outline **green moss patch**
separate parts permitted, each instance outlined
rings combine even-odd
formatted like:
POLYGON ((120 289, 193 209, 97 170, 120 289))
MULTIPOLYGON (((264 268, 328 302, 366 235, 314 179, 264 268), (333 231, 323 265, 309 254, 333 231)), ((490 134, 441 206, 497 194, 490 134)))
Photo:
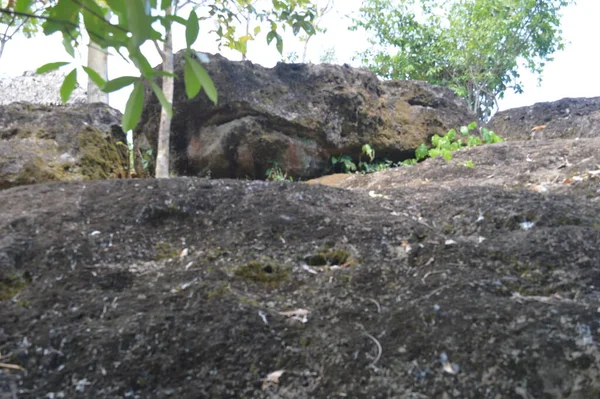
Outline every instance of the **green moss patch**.
POLYGON ((100 180, 127 176, 128 154, 128 150, 125 143, 114 142, 94 128, 87 128, 78 134, 78 138, 79 148, 82 154, 80 161, 81 172, 83 176, 91 180, 100 180))
POLYGON ((55 164, 52 162, 46 162, 40 157, 35 157, 32 161, 26 164, 21 170, 15 179, 15 184, 17 185, 34 184, 44 182, 61 181, 68 180, 69 169, 72 167, 72 164, 55 164))
POLYGON ((31 277, 26 273, 22 275, 14 275, 8 276, 0 280, 0 301, 9 300, 12 298, 28 286, 31 282, 31 277))
POLYGON ((315 266, 352 265, 356 264, 356 261, 348 251, 342 249, 336 248, 326 248, 321 249, 315 254, 310 255, 304 258, 307 265, 311 266, 315 266))
POLYGON ((277 286, 289 279, 290 270, 285 266, 277 263, 271 260, 265 260, 263 261, 253 261, 242 265, 236 268, 234 272, 235 276, 243 278, 251 281, 273 286, 277 286))
POLYGON ((180 251, 172 246, 168 243, 160 242, 155 245, 157 251, 155 256, 155 260, 159 260, 176 258, 180 256, 180 251))

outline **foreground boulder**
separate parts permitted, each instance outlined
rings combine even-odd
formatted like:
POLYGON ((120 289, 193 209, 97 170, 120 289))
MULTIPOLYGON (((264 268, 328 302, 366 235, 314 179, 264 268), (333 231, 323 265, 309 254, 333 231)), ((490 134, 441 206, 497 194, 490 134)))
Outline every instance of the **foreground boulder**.
MULTIPOLYGON (((329 171, 331 156, 348 155, 358 161, 362 146, 369 143, 376 152, 376 156, 398 162, 412 156, 414 149, 434 134, 444 134, 451 128, 466 124, 477 118, 469 112, 465 102, 454 95, 451 90, 416 81, 380 81, 371 71, 336 65, 278 64, 273 69, 247 62, 235 62, 218 55, 210 57, 210 63, 204 64, 219 91, 219 103, 215 107, 203 92, 192 101, 186 98, 183 81, 183 58, 180 52, 175 59, 175 72, 180 78, 176 80, 171 142, 173 170, 176 175, 209 175, 213 177, 264 178, 266 170, 276 164, 289 175, 298 178, 321 176, 329 171)), ((156 140, 161 106, 148 89, 141 125, 135 133, 141 154, 151 149, 156 153, 156 140)))
POLYGON ((432 159, 415 166, 366 176, 351 191, 302 183, 274 183, 188 178, 57 183, 13 188, 0 192, 0 362, 0 397, 19 398, 380 398, 564 398, 597 399, 600 391, 600 275, 599 152, 600 138, 576 141, 510 142, 460 151, 450 163, 432 159), (469 159, 476 168, 462 166, 469 159))
POLYGON ((120 127, 120 112, 104 104, 39 105, 28 103, 14 103, 7 105, 0 105, 0 189, 21 185, 55 181, 106 179, 125 176, 128 165, 126 138, 120 127))
POLYGON ((531 106, 516 108, 496 113, 489 123, 489 128, 504 138, 511 140, 550 139, 568 139, 600 137, 600 97, 592 98, 566 98, 553 102, 537 103, 531 106))

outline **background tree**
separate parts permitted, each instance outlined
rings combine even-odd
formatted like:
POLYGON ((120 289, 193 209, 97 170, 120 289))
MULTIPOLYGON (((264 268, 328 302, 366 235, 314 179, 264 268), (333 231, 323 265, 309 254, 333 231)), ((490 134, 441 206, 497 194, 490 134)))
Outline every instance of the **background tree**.
POLYGON ((434 0, 364 0, 358 18, 354 19, 353 29, 364 28, 371 36, 372 48, 360 54, 363 64, 384 78, 422 80, 452 88, 458 95, 466 98, 470 108, 482 119, 488 119, 508 88, 520 93, 523 89, 518 67, 523 66, 540 78, 546 62, 551 61, 554 53, 564 47, 560 24, 561 10, 574 1, 568 0, 452 0, 441 2, 434 0))
POLYGON ((37 18, 33 18, 27 14, 39 15, 52 3, 47 0, 36 0, 26 4, 21 0, 18 5, 16 0, 0 0, 0 10, 5 10, 8 12, 0 12, 0 59, 7 43, 16 35, 20 33, 29 38, 38 32, 39 26, 37 18))
MULTIPOLYGON (((315 29, 315 33, 326 33, 327 29, 321 26, 322 18, 334 8, 335 4, 335 0, 317 0, 315 4, 317 13, 313 22, 313 25, 315 29)), ((303 50, 301 62, 306 64, 307 60, 308 45, 310 41, 314 34, 301 35, 300 39, 303 43, 303 50)))

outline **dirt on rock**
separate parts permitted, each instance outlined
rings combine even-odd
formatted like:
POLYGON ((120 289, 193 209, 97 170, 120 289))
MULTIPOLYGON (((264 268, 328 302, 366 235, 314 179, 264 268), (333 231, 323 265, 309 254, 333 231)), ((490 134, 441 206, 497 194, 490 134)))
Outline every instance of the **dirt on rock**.
POLYGON ((11 188, 0 193, 0 398, 569 398, 600 398, 600 188, 598 139, 574 141, 509 142, 458 152, 452 161, 429 160, 415 166, 355 178, 349 190, 315 184, 178 178, 159 180, 119 180, 53 183, 11 188), (476 168, 463 166, 470 159, 476 168))

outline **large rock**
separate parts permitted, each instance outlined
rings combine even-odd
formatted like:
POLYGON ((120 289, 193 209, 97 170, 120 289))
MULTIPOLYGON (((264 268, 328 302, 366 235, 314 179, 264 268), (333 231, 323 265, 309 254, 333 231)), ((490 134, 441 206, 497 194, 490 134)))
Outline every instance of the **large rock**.
POLYGON ((456 399, 545 398, 598 399, 600 390, 600 213, 599 139, 510 142, 459 151, 453 160, 431 159, 414 166, 356 177, 353 191, 309 184, 181 178, 150 180, 129 179, 32 185, 0 191, 0 302, 0 398, 153 398, 407 398, 456 399), (463 166, 470 159, 476 168, 463 166))
MULTIPOLYGON (((0 104, 9 104, 13 102, 29 102, 39 104, 61 104, 60 89, 66 75, 63 71, 58 70, 43 74, 37 74, 32 71, 28 71, 17 77, 10 77, 4 76, 0 77, 0 104)), ((81 87, 78 84, 68 103, 83 103, 87 102, 86 96, 86 91, 81 87)))
POLYGON ((592 98, 566 98, 553 102, 537 103, 531 106, 521 107, 499 112, 490 120, 488 127, 501 136, 509 140, 550 139, 567 139, 600 137, 600 97, 592 98))
MULTIPOLYGON (((412 156, 412 151, 432 135, 446 133, 449 129, 475 120, 464 102, 447 89, 416 81, 380 81, 371 71, 344 66, 328 65, 280 64, 270 69, 248 62, 232 62, 220 56, 210 56, 210 63, 205 65, 219 92, 219 103, 215 107, 203 93, 193 100, 186 99, 183 81, 183 57, 179 53, 176 57, 176 74, 181 78, 176 80, 171 142, 174 173, 180 175, 201 175, 209 172, 212 177, 264 178, 266 169, 275 162, 289 175, 296 177, 312 177, 324 174, 329 169, 330 156, 345 154, 358 160, 363 144, 369 144, 376 150, 376 156, 396 161, 412 156)), ((141 124, 136 133, 138 146, 155 149, 160 110, 157 100, 147 89, 148 101, 145 106, 141 124)))
POLYGON ((14 103, 7 105, 0 105, 0 190, 14 186, 52 181, 103 179, 124 176, 128 161, 126 138, 120 127, 120 112, 104 104, 77 104, 60 106, 38 105, 27 103, 14 103))

